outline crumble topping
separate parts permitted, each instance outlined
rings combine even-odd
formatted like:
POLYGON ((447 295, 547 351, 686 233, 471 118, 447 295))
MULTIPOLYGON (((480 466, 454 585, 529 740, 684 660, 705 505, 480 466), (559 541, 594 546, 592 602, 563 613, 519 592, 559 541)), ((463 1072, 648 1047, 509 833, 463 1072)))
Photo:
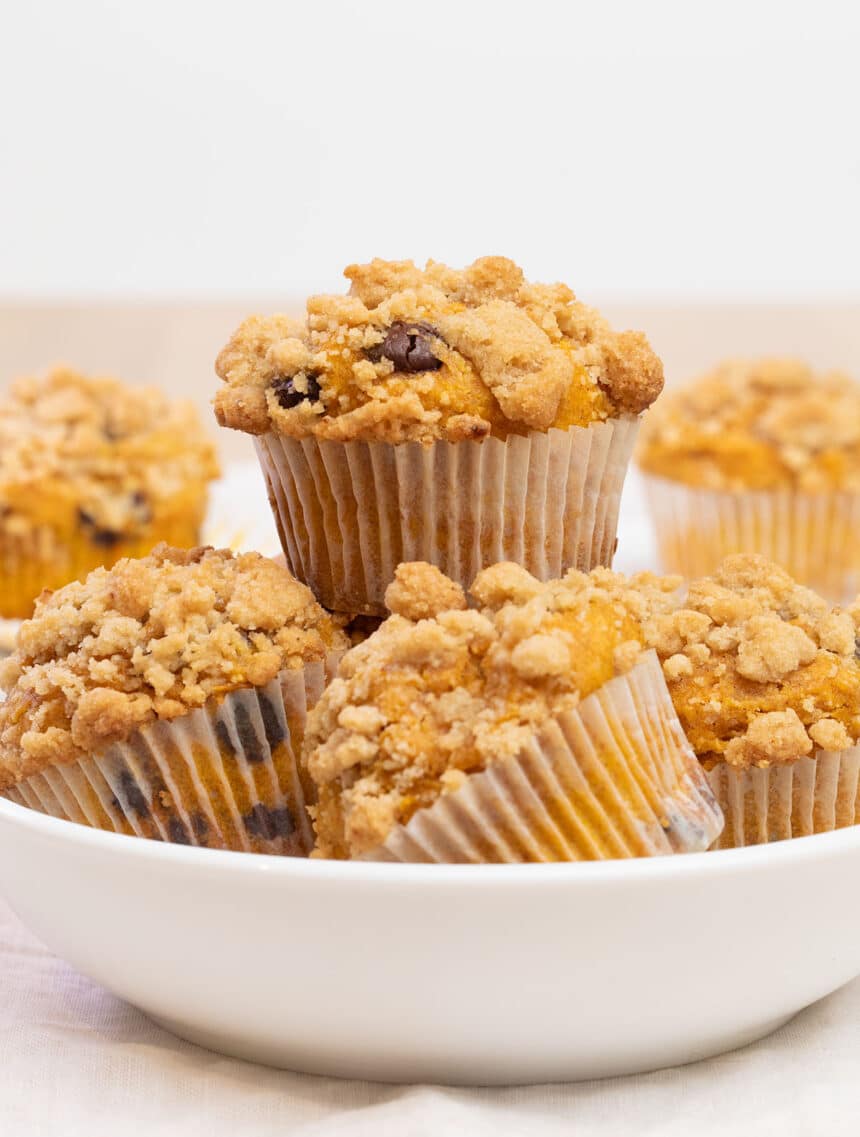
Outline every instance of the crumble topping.
POLYGON ((6 531, 17 534, 39 524, 63 530, 76 526, 104 547, 146 529, 161 506, 194 485, 202 495, 207 482, 219 474, 215 452, 191 403, 169 401, 159 389, 130 387, 113 378, 86 376, 65 367, 56 367, 43 378, 27 377, 15 380, 0 400, 0 519, 6 531))
POLYGON ((615 333, 598 313, 579 302, 566 285, 529 284, 518 266, 504 257, 485 257, 460 272, 432 261, 422 270, 409 261, 351 265, 344 271, 352 286, 349 294, 310 297, 304 325, 284 315, 253 316, 244 322, 216 360, 216 371, 226 384, 215 397, 215 414, 222 425, 257 435, 271 431, 290 436, 340 440, 455 441, 583 425, 613 417, 638 414, 652 403, 663 387, 663 367, 640 332, 615 333))
POLYGON ((284 668, 296 668, 348 646, 347 639, 306 588, 279 565, 255 552, 238 555, 210 548, 179 550, 161 544, 147 558, 119 561, 111 570, 101 569, 38 600, 33 618, 22 623, 15 652, 0 664, 0 686, 8 695, 0 707, 0 783, 14 781, 47 765, 73 761, 128 735, 157 717, 171 720, 211 698, 241 687, 265 685, 284 668))
POLYGON ((470 592, 479 607, 467 610, 461 589, 428 564, 401 564, 386 596, 394 614, 366 641, 346 654, 336 677, 311 713, 304 743, 307 766, 320 794, 314 815, 320 856, 354 857, 381 844, 391 829, 498 758, 516 753, 548 717, 571 708, 615 675, 629 670, 640 658, 643 622, 668 606, 680 581, 644 573, 628 579, 601 567, 587 574, 572 570, 563 579, 542 583, 516 564, 502 563, 479 572, 470 592))
POLYGON ((682 388, 668 392, 644 425, 638 457, 643 470, 697 487, 727 490, 793 488, 814 491, 830 488, 860 490, 860 385, 838 372, 815 374, 807 364, 793 359, 731 360, 682 388))
POLYGON ((811 590, 797 584, 788 573, 762 556, 745 554, 728 557, 713 576, 692 583, 684 603, 673 611, 654 615, 646 627, 645 641, 657 650, 676 710, 695 752, 707 766, 722 759, 736 766, 766 766, 778 762, 791 762, 815 749, 843 750, 860 738, 860 670, 854 653, 860 607, 853 613, 833 608, 811 590))

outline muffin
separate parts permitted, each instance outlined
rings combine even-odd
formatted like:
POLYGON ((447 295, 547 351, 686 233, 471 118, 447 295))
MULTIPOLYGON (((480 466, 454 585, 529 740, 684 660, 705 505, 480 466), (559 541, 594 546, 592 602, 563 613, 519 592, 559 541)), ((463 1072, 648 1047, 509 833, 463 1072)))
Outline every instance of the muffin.
POLYGON ((638 459, 646 476, 646 487, 664 569, 691 577, 711 573, 726 554, 756 551, 783 565, 798 581, 815 588, 834 603, 850 600, 860 587, 860 386, 838 372, 815 374, 806 364, 793 360, 730 361, 688 386, 668 393, 645 424, 638 459))
POLYGON ((521 567, 505 562, 479 572, 470 592, 479 608, 468 610, 462 588, 428 564, 402 564, 386 594, 392 616, 364 643, 348 652, 308 722, 303 756, 318 796, 312 811, 317 837, 316 855, 328 858, 446 862, 551 861, 627 857, 706 849, 719 833, 723 819, 676 718, 654 651, 642 651, 642 628, 651 613, 664 610, 678 582, 643 575, 627 580, 602 568, 585 575, 572 569, 563 579, 542 583, 521 567))
POLYGON ((306 588, 266 557, 205 548, 183 551, 160 545, 147 558, 117 562, 38 600, 33 618, 22 624, 15 653, 0 664, 0 683, 7 697, 0 705, 0 790, 6 797, 52 815, 102 829, 178 843, 306 856, 312 841, 304 784, 297 761, 308 706, 317 698, 348 641, 306 588))
POLYGON ((860 769, 860 667, 855 656, 856 620, 860 615, 831 607, 812 591, 795 583, 787 572, 760 556, 747 554, 728 557, 713 576, 692 583, 684 603, 671 613, 657 613, 647 628, 646 641, 658 651, 675 709, 727 818, 719 848, 755 844, 841 828, 859 821, 858 776, 860 769))
POLYGON ((207 484, 218 472, 215 453, 191 404, 171 402, 155 388, 131 388, 112 378, 87 376, 59 367, 43 378, 19 378, 0 400, 0 618, 22 618, 31 614, 34 601, 43 588, 55 588, 123 557, 146 555, 161 539, 183 547, 196 544, 206 508, 207 484))
POLYGON ((409 262, 375 261, 345 269, 352 286, 348 295, 311 297, 304 322, 280 316, 248 318, 219 356, 215 367, 224 384, 214 402, 219 423, 254 435, 288 566, 329 609, 384 616, 384 593, 399 562, 432 562, 465 588, 481 568, 506 559, 520 563, 542 580, 558 576, 569 566, 584 569, 610 564, 615 546, 619 498, 640 415, 662 390, 662 365, 640 332, 616 333, 564 285, 529 284, 512 261, 491 256, 459 272, 431 261, 423 271, 409 262))

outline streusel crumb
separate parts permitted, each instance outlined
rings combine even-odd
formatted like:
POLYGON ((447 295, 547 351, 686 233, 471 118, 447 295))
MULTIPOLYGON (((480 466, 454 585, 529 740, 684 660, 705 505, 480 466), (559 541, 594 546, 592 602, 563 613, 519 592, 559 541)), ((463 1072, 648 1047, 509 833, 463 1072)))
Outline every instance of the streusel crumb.
POLYGON ((566 285, 529 284, 513 261, 486 256, 460 272, 432 261, 422 270, 410 262, 375 261, 346 268, 351 293, 310 297, 304 326, 285 316, 252 317, 244 322, 218 357, 216 371, 226 384, 214 399, 220 424, 257 435, 271 431, 290 436, 339 440, 456 441, 583 425, 645 410, 663 389, 663 367, 640 332, 615 333, 598 313, 580 303, 566 285))
POLYGON ((657 613, 646 628, 646 642, 657 650, 677 712, 696 754, 708 766, 722 759, 737 767, 793 761, 817 748, 840 751, 860 738, 860 668, 855 657, 855 618, 848 612, 832 608, 812 591, 799 585, 781 568, 758 555, 728 556, 713 577, 693 582, 682 606, 668 613, 657 613))
POLYGON ((571 570, 563 579, 541 583, 517 565, 504 563, 486 569, 477 576, 470 593, 480 607, 466 610, 462 592, 436 569, 424 564, 402 565, 388 595, 397 610, 372 637, 345 655, 336 677, 309 718, 305 749, 309 771, 320 792, 315 817, 319 855, 341 858, 360 855, 381 843, 395 824, 402 823, 496 759, 518 753, 548 716, 570 709, 612 677, 631 668, 640 657, 643 622, 668 607, 680 581, 644 573, 629 579, 602 568, 586 574, 571 570))
POLYGON ((46 525, 61 530, 78 528, 105 547, 146 530, 160 506, 196 483, 202 486, 219 473, 214 447, 205 435, 195 408, 190 403, 171 401, 155 387, 132 387, 110 377, 86 376, 66 367, 58 367, 45 376, 16 379, 0 402, 0 515, 7 530, 46 525))
POLYGON ((121 561, 110 570, 97 569, 84 580, 40 597, 33 618, 22 624, 14 654, 0 664, 0 684, 8 696, 0 706, 0 784, 18 780, 46 765, 73 761, 127 735, 156 718, 173 719, 217 696, 241 687, 265 685, 283 669, 295 669, 348 646, 348 641, 307 589, 278 564, 254 552, 238 555, 206 547, 185 551, 161 545, 147 558, 121 561))
POLYGON ((730 490, 768 490, 787 486, 812 491, 828 488, 860 490, 860 385, 838 372, 815 374, 807 364, 791 359, 731 360, 690 384, 668 393, 645 423, 639 450, 639 462, 646 471, 697 487, 730 490))

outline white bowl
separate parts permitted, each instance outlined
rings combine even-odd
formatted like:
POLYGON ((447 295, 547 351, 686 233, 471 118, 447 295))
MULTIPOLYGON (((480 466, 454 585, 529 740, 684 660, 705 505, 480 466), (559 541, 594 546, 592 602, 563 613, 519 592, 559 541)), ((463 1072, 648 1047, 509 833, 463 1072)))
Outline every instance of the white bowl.
POLYGON ((860 870, 860 827, 763 847, 632 861, 524 866, 441 866, 315 862, 181 847, 99 832, 0 801, 0 886, 23 920, 57 953, 179 1035, 217 1051, 295 1070, 380 1080, 494 1084, 574 1079, 639 1071, 692 1061, 752 1041, 860 973, 860 910, 853 895, 860 870))

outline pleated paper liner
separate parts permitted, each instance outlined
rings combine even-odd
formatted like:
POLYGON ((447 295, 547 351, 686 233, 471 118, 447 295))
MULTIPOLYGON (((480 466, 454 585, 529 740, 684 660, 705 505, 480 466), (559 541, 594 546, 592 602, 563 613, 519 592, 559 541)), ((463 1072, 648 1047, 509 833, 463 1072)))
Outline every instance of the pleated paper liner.
POLYGON ((741 847, 826 832, 852 825, 860 821, 860 801, 858 797, 858 776, 860 772, 860 745, 837 752, 816 751, 810 756, 764 768, 737 768, 720 761, 708 771, 708 779, 726 817, 725 828, 714 848, 741 847))
POLYGON ((572 566, 585 570, 613 561, 621 489, 640 420, 627 417, 589 426, 480 441, 391 444, 379 442, 329 442, 267 434, 255 440, 289 570, 312 588, 324 607, 353 613, 384 614, 384 592, 400 562, 425 559, 467 588, 481 568, 507 559, 521 564, 541 580, 557 577, 572 566))
POLYGON ((484 772, 469 776, 463 787, 445 795, 392 832, 384 844, 365 856, 369 860, 451 863, 542 862, 625 858, 706 850, 718 836, 723 824, 722 814, 675 714, 656 655, 650 651, 630 672, 605 684, 572 711, 545 725, 518 756, 493 761, 484 772))
POLYGON ((101 566, 110 567, 123 557, 145 557, 160 540, 179 547, 192 547, 197 544, 205 499, 201 498, 200 507, 185 517, 168 517, 146 536, 139 539, 124 539, 108 546, 94 544, 83 532, 61 537, 49 525, 36 526, 17 533, 4 528, 0 520, 0 617, 25 619, 32 615, 35 600, 44 589, 56 589, 72 581, 85 578, 88 573, 101 566))
POLYGON ((102 829, 175 843, 294 856, 308 856, 314 841, 307 810, 310 786, 298 763, 306 716, 336 667, 338 656, 333 653, 325 663, 310 664, 302 670, 284 670, 265 687, 239 689, 171 721, 157 721, 96 755, 74 763, 49 767, 19 783, 4 796, 50 815, 102 829))
POLYGON ((710 574, 725 556, 735 553, 761 553, 785 568, 797 580, 821 593, 832 603, 843 603, 854 599, 860 589, 860 494, 840 492, 805 493, 791 490, 732 492, 694 488, 652 475, 644 475, 646 494, 655 529, 663 569, 692 577, 710 574))

